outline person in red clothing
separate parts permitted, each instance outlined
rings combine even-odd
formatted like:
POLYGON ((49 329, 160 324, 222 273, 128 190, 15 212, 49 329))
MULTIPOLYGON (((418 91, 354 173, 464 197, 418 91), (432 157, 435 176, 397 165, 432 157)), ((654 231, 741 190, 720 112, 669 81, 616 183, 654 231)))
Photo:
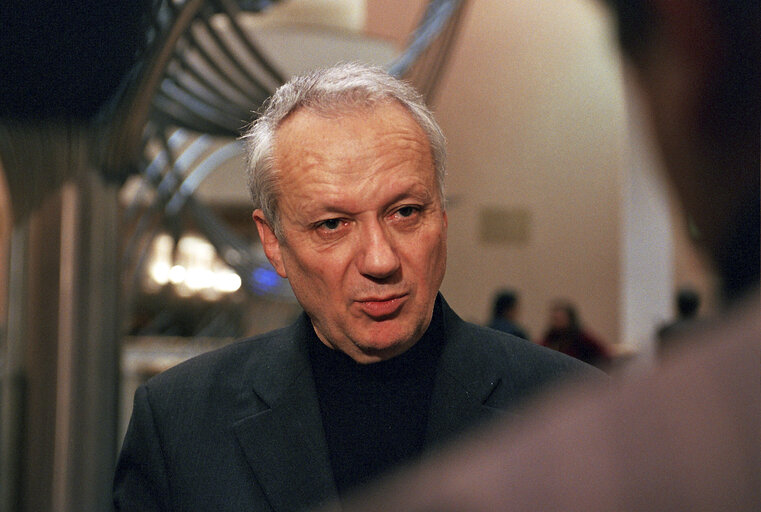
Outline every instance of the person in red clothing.
POLYGON ((603 342, 582 327, 576 307, 571 302, 564 300, 557 300, 552 303, 550 310, 550 326, 541 340, 540 344, 599 367, 610 363, 611 355, 603 342))

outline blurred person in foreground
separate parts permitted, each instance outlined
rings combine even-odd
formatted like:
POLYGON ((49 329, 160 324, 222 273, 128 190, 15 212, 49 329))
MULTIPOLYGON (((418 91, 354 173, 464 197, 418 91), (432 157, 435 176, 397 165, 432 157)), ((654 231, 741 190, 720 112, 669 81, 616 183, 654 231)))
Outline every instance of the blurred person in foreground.
POLYGON ((512 290, 506 289, 496 293, 493 303, 493 309, 492 318, 489 324, 490 328, 511 334, 527 340, 530 339, 527 332, 518 322, 518 317, 520 309, 520 302, 518 294, 512 290))
POLYGON ((247 133, 249 180, 254 201, 253 216, 265 253, 279 275, 287 278, 305 313, 291 326, 205 354, 151 379, 136 392, 133 412, 116 473, 114 497, 117 509, 133 511, 296 511, 341 497, 352 488, 452 438, 472 426, 510 410, 549 383, 572 373, 598 375, 592 367, 524 340, 462 321, 438 292, 446 267, 447 216, 444 200, 445 149, 443 134, 419 95, 408 85, 378 69, 348 64, 295 77, 276 91, 247 133))
POLYGON ((760 39, 759 1, 715 0, 608 0, 617 17, 620 40, 650 108, 668 174, 686 210, 701 231, 703 245, 723 280, 723 312, 710 324, 688 334, 689 339, 649 374, 625 377, 614 390, 592 390, 585 386, 538 406, 518 424, 493 426, 457 448, 366 492, 343 509, 347 511, 599 511, 758 511, 761 506, 761 315, 759 299, 759 144, 760 39))

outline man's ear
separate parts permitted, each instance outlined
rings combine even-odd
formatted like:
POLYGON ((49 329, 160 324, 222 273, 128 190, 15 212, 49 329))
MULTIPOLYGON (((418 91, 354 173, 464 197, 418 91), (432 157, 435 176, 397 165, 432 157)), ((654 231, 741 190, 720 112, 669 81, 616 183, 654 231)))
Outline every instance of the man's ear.
POLYGON ((266 256, 276 271, 281 277, 286 278, 287 276, 283 262, 281 251, 280 243, 275 234, 274 231, 265 218, 261 209, 256 209, 253 213, 252 217, 255 222, 262 245, 266 256))

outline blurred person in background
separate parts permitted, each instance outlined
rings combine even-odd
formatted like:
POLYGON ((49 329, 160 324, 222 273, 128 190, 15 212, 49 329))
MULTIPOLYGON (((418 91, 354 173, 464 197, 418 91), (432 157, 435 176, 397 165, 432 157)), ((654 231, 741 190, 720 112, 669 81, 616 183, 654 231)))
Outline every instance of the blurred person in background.
POLYGON ((663 354, 671 346, 674 339, 680 339, 679 333, 693 326, 699 311, 701 301, 698 292, 691 288, 684 287, 679 289, 675 295, 674 302, 677 314, 675 319, 661 326, 658 330, 656 336, 658 344, 658 350, 659 354, 663 354))
POLYGON ((489 324, 490 328, 511 334, 527 340, 530 339, 526 331, 518 322, 518 318, 520 310, 520 303, 518 294, 513 290, 502 290, 496 294, 493 303, 493 309, 492 318, 489 324))
POLYGON ((582 324, 576 306, 568 300, 554 300, 549 311, 549 327, 539 344, 583 361, 594 366, 603 367, 611 362, 611 356, 604 343, 585 328, 582 324))

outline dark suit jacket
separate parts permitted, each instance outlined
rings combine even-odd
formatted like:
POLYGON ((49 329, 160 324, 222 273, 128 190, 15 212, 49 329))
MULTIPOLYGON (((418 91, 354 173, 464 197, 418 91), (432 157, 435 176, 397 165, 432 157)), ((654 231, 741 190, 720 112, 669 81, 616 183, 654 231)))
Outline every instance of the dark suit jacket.
MULTIPOLYGON (((311 325, 305 314, 296 323, 286 328, 236 343, 185 362, 150 380, 136 391, 133 413, 116 472, 114 498, 117 509, 131 511, 293 511, 308 508, 336 497, 336 493, 305 341, 311 325)), ((437 371, 425 443, 430 448, 501 411, 513 410, 523 400, 551 381, 575 371, 594 371, 582 363, 518 338, 462 321, 442 300, 446 340, 437 371)))

